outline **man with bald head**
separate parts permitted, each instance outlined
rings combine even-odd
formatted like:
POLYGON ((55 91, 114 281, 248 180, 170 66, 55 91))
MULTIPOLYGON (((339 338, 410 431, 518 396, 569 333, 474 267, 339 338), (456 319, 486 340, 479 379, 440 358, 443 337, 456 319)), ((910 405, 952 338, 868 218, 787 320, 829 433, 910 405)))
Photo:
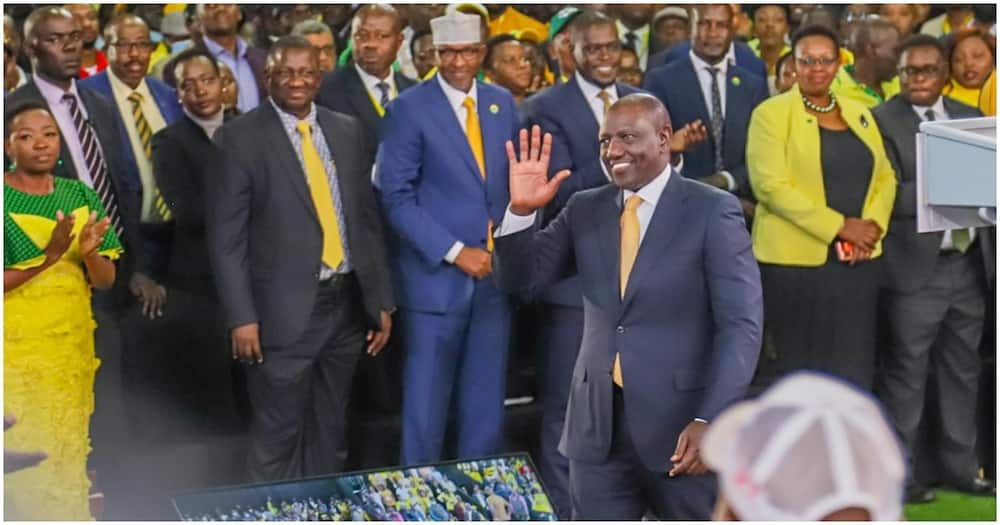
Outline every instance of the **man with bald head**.
POLYGON ((510 203, 496 235, 493 261, 496 281, 501 288, 516 294, 576 273, 580 279, 584 305, 584 336, 575 366, 560 451, 570 459, 570 489, 574 520, 639 520, 648 511, 665 520, 704 520, 710 517, 716 483, 699 459, 700 440, 707 426, 727 405, 742 398, 752 377, 760 348, 763 315, 760 278, 738 198, 723 191, 682 177, 670 167, 671 122, 665 107, 652 95, 632 94, 619 99, 610 109, 599 131, 601 161, 614 183, 576 193, 553 221, 539 232, 534 215, 554 197, 560 184, 572 175, 567 169, 548 178, 551 136, 541 137, 540 128, 520 131, 520 157, 508 141, 510 203))
POLYGON ((885 18, 867 18, 853 24, 848 39, 848 46, 854 55, 854 63, 842 66, 830 87, 836 97, 853 99, 872 109, 900 92, 899 78, 896 73, 896 47, 899 42, 899 31, 885 18))
POLYGON ((370 145, 377 146, 385 107, 401 93, 415 84, 413 80, 391 69, 403 40, 403 20, 395 8, 386 4, 369 4, 358 9, 352 21, 352 63, 325 75, 316 98, 317 104, 358 118, 362 123, 370 145))

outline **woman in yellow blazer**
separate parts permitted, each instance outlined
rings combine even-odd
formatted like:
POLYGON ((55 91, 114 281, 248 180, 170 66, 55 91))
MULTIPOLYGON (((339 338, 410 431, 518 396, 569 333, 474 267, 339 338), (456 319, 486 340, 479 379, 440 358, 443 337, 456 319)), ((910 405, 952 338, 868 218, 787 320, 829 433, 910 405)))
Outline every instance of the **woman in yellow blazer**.
POLYGON ((753 112, 748 134, 747 159, 750 184, 758 201, 752 234, 753 249, 761 269, 765 306, 765 343, 758 378, 776 378, 795 369, 816 369, 835 374, 870 390, 874 374, 879 270, 876 260, 881 254, 881 240, 886 232, 895 195, 896 180, 875 121, 868 109, 855 101, 837 99, 829 89, 839 66, 839 49, 836 34, 822 26, 808 26, 798 31, 791 41, 798 83, 789 91, 765 101, 753 112), (854 253, 846 261, 839 260, 839 242, 854 253))

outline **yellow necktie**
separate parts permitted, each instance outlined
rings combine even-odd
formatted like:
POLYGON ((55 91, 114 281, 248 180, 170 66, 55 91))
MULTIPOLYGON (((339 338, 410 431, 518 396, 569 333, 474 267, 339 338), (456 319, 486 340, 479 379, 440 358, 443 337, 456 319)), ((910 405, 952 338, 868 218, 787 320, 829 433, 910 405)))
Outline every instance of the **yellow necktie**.
MULTIPOLYGON (((643 199, 639 195, 635 194, 627 199, 624 211, 620 220, 621 236, 620 259, 620 283, 621 297, 624 298, 628 280, 638 253, 640 241, 640 228, 637 210, 643 199)), ((615 384, 622 388, 623 380, 620 359, 620 355, 616 353, 612 374, 612 378, 615 384)))
POLYGON ((607 91, 603 90, 599 92, 598 97, 602 100, 603 104, 603 115, 606 117, 611 105, 610 95, 607 91))
POLYGON ((463 102, 463 106, 467 109, 466 126, 466 134, 475 159, 480 171, 481 177, 485 179, 486 175, 482 135, 475 102, 471 97, 466 97, 463 102))
POLYGON ((323 233, 323 240, 322 261, 329 268, 336 269, 344 259, 342 240, 329 182, 322 160, 313 143, 310 126, 307 121, 298 121, 297 128, 302 137, 302 154, 308 183, 313 202, 323 233))
MULTIPOLYGON (((137 92, 133 92, 126 97, 132 105, 132 114, 134 121, 136 130, 143 148, 146 158, 151 160, 151 138, 153 133, 142 109, 142 95, 137 92)), ((158 187, 154 184, 153 190, 154 196, 154 205, 153 210, 157 215, 156 222, 165 222, 171 220, 172 214, 158 187)))

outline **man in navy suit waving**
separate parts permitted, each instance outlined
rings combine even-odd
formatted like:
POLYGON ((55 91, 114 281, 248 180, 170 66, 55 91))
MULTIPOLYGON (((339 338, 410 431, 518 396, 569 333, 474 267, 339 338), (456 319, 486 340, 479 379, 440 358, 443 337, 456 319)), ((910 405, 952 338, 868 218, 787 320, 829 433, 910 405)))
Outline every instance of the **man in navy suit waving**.
POLYGON ((709 519, 716 484, 697 457, 705 427, 726 405, 742 397, 755 369, 761 339, 762 307, 760 278, 738 200, 725 192, 681 177, 670 167, 671 127, 668 112, 654 96, 633 93, 612 105, 600 131, 601 159, 615 183, 576 193, 556 218, 541 232, 535 227, 535 212, 552 200, 569 170, 547 177, 552 136, 542 141, 539 127, 533 128, 530 148, 526 129, 520 132, 520 160, 515 158, 513 145, 508 142, 510 204, 495 236, 494 277, 500 287, 514 293, 548 284, 575 272, 579 276, 584 308, 584 334, 574 370, 560 451, 570 459, 570 491, 574 520, 637 520, 650 510, 660 519, 683 520, 709 519))

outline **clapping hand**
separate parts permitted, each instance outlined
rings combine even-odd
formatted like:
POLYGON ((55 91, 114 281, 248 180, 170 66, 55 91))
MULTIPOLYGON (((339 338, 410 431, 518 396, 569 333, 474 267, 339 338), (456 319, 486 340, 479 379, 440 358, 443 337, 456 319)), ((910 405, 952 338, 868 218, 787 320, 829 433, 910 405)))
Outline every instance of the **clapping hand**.
POLYGON ((56 217, 56 225, 53 230, 49 241, 44 250, 46 260, 52 263, 58 261, 69 248, 74 237, 72 232, 75 220, 75 217, 71 214, 64 214, 61 210, 57 210, 56 217))
POLYGON ((693 146, 705 140, 708 135, 707 129, 700 119, 696 120, 685 125, 674 132, 671 136, 671 141, 670 148, 672 154, 679 154, 685 152, 693 146))
POLYGON ((95 253, 103 241, 105 235, 110 225, 110 218, 106 217, 97 222, 97 211, 92 211, 87 222, 82 229, 80 233, 79 244, 81 255, 85 258, 95 253))
POLYGON ((527 129, 520 130, 520 159, 516 157, 512 141, 506 141, 506 147, 509 163, 510 210, 516 215, 525 216, 544 206, 553 199, 561 183, 572 174, 567 170, 559 171, 550 181, 547 175, 551 153, 551 134, 546 133, 543 140, 540 127, 536 125, 532 127, 529 149, 529 138, 527 129))

